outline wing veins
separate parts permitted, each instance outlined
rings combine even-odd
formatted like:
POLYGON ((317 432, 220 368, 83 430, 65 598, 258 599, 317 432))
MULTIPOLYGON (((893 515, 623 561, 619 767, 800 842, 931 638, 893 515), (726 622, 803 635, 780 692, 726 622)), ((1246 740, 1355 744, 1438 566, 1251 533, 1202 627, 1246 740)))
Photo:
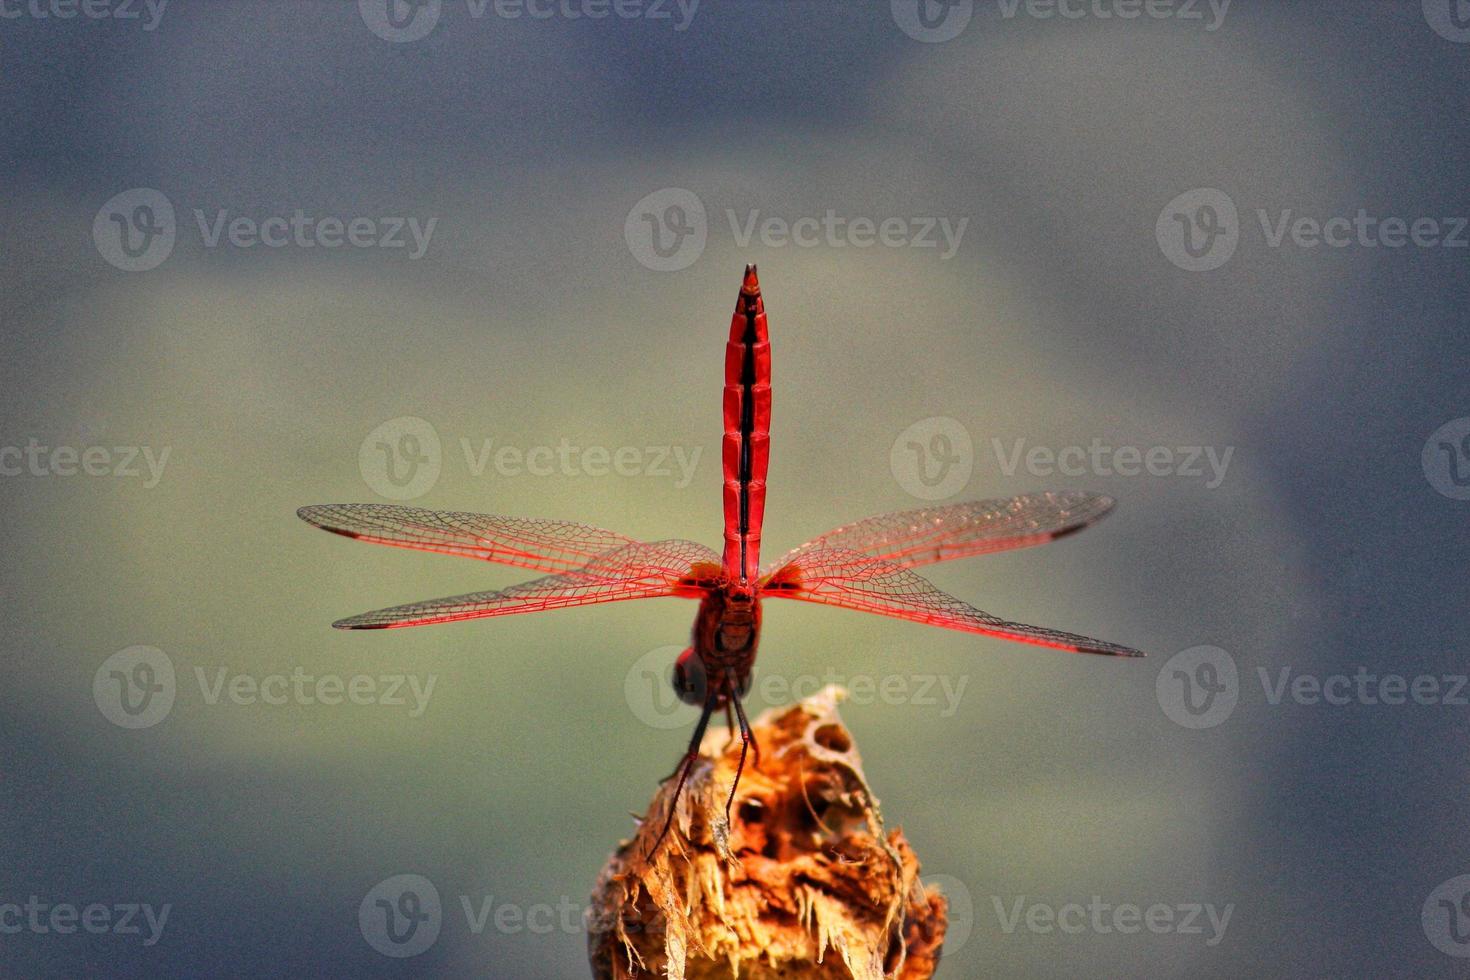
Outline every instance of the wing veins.
POLYGON ((910 569, 888 560, 843 549, 817 549, 780 568, 774 575, 763 580, 763 585, 778 575, 780 587, 762 593, 769 598, 781 597, 868 612, 969 632, 1076 652, 1121 656, 1142 656, 1139 650, 1054 629, 1009 621, 978 609, 945 592, 910 569))

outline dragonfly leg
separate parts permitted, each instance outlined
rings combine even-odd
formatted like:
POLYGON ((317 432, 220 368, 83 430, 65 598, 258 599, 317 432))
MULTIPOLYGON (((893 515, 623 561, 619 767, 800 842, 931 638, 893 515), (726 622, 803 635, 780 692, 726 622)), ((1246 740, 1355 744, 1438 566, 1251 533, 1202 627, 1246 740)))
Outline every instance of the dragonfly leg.
POLYGON ((741 728, 742 736, 748 743, 754 753, 753 766, 758 772, 761 768, 761 756, 759 743, 744 712, 742 703, 736 698, 734 704, 741 728))
POLYGON ((725 710, 727 721, 727 730, 729 737, 725 747, 727 752, 739 735, 732 707, 733 697, 725 703, 725 710))
POLYGON ((702 710, 701 715, 684 758, 676 770, 679 775, 679 780, 669 804, 668 816, 660 834, 645 856, 645 860, 651 859, 658 849, 671 827, 677 811, 677 804, 690 772, 698 757, 700 745, 716 703, 716 696, 711 692, 702 710))
POLYGON ((680 761, 676 766, 669 774, 658 781, 658 785, 660 786, 679 775, 684 767, 688 757, 687 753, 683 756, 681 756, 680 761))
MULTIPOLYGON (((725 747, 726 752, 740 736, 737 727, 736 719, 732 713, 731 704, 727 701, 725 708, 727 719, 727 727, 730 733, 730 738, 725 747)), ((658 781, 659 786, 672 779, 679 774, 685 763, 686 754, 669 774, 658 781)), ((757 766, 759 758, 759 752, 757 747, 757 766)))
POLYGON ((726 824, 730 823, 732 805, 745 763, 750 743, 748 735, 742 728, 742 743, 740 760, 737 767, 737 771, 731 787, 725 810, 726 824))
MULTIPOLYGON (((748 752, 755 741, 739 699, 735 692, 736 680, 732 671, 729 677, 732 692, 730 700, 738 717, 740 735, 742 743, 740 758, 727 802, 725 814, 727 826, 730 822, 732 805, 745 764, 748 752)), ((759 750, 757 745, 756 750, 758 766, 759 750)))

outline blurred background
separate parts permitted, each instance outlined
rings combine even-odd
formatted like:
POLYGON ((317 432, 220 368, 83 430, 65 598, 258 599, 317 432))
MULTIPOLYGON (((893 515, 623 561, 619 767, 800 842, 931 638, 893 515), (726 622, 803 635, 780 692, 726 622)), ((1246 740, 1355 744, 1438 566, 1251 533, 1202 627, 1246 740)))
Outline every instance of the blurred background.
POLYGON ((803 604, 768 602, 752 714, 833 681, 854 691, 844 711, 885 809, 953 904, 942 976, 1463 976, 1470 943, 1470 842, 1464 833, 1470 373, 1466 335, 1470 10, 1456 0, 1338 5, 893 0, 873 3, 597 0, 164 3, 9 0, 1 5, 0 505, 3 780, 0 784, 0 972, 7 976, 585 976, 581 910, 599 868, 682 752, 693 720, 665 690, 696 607, 671 599, 371 634, 332 631, 332 620, 389 604, 510 585, 529 574, 329 537, 296 520, 301 504, 358 501, 584 521, 646 539, 689 537, 718 546, 721 351, 744 263, 759 262, 774 350, 774 426, 765 540, 769 558, 836 525, 874 513, 1048 489, 1094 489, 1118 498, 1113 517, 1064 543, 931 568, 937 584, 988 611, 1143 648, 1146 661, 1092 659, 803 604))

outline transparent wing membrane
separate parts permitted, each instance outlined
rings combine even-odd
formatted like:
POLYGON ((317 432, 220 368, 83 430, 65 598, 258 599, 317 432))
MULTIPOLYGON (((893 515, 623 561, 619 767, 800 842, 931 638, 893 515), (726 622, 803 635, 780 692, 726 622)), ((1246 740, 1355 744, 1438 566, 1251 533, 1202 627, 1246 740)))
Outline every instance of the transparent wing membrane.
POLYGON ((1088 526, 1103 517, 1114 505, 1110 497, 1082 491, 1047 492, 905 511, 868 518, 830 531, 788 553, 770 568, 780 567, 803 555, 826 548, 859 552, 909 567, 1045 543, 1088 526))
POLYGON ((299 517, 317 527, 352 538, 400 547, 457 555, 544 572, 563 572, 582 567, 600 554, 634 543, 633 539, 610 531, 578 523, 456 512, 435 511, 403 506, 375 504, 330 504, 304 507, 297 511, 299 517))
POLYGON ((653 543, 632 543, 599 556, 582 568, 538 579, 504 589, 422 601, 369 612, 333 623, 342 629, 377 629, 403 627, 522 613, 632 599, 677 596, 698 598, 718 576, 720 557, 710 548, 693 542, 673 540, 653 543))
POLYGON ((1007 621, 975 608, 946 593, 910 569, 891 561, 848 549, 822 548, 806 552, 762 581, 761 596, 771 598, 784 597, 894 617, 962 631, 977 633, 1074 652, 1136 657, 1144 654, 1131 648, 1057 630, 1007 621))

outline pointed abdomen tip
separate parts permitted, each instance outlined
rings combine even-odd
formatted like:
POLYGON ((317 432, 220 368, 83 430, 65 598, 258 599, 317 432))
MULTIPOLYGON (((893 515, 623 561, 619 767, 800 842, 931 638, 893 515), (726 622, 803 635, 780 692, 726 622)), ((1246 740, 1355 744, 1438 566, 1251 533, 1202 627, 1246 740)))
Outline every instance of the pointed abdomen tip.
POLYGON ((742 288, 742 293, 749 294, 758 294, 760 290, 757 274, 756 265, 752 264, 746 266, 742 288))

